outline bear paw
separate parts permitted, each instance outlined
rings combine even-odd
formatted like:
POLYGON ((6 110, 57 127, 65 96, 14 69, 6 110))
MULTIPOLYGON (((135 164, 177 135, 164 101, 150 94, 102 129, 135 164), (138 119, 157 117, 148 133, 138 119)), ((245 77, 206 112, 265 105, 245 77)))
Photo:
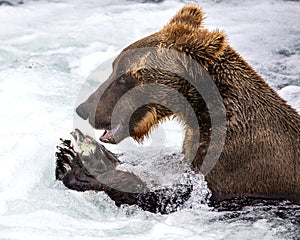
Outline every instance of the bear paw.
POLYGON ((65 186, 71 189, 79 191, 94 190, 102 191, 102 184, 97 181, 94 176, 90 174, 88 170, 85 168, 80 155, 76 152, 75 152, 74 148, 71 144, 71 140, 66 140, 60 139, 62 143, 57 147, 58 150, 55 155, 56 157, 56 168, 55 172, 56 180, 62 181, 65 186))

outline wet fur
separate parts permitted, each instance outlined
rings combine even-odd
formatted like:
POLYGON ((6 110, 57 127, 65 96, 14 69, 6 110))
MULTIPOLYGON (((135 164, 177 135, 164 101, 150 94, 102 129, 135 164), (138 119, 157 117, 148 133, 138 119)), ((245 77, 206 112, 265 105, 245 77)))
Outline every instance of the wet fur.
MULTIPOLYGON (((114 65, 114 71, 122 66, 130 66, 124 74, 129 79, 127 87, 120 86, 114 77, 114 73, 89 99, 77 108, 77 113, 86 119, 90 116, 95 116, 95 121, 90 119, 90 123, 96 128, 110 127, 112 109, 116 103, 125 92, 144 83, 159 83, 173 88, 185 96, 197 114, 201 134, 199 142, 194 142, 194 130, 196 126, 190 126, 186 120, 184 113, 175 114, 177 118, 185 124, 186 134, 183 146, 183 150, 188 160, 193 149, 198 148, 197 155, 192 164, 194 170, 199 171, 210 142, 211 126, 209 115, 206 105, 202 98, 192 86, 185 80, 171 73, 144 69, 143 64, 148 61, 155 61, 147 51, 134 60, 139 64, 123 64, 125 51, 141 48, 152 47, 171 49, 184 53, 196 60, 211 76, 219 90, 226 108, 227 132, 225 144, 218 162, 213 169, 206 177, 209 187, 212 191, 212 201, 216 201, 237 196, 262 196, 268 198, 283 198, 300 203, 300 115, 282 99, 265 81, 227 42, 225 34, 219 31, 209 31, 203 27, 203 11, 198 7, 190 4, 181 9, 171 20, 168 24, 159 31, 130 45, 116 59, 114 65)), ((174 113, 158 105, 146 106, 139 112, 132 115, 130 123, 130 136, 140 141, 159 123, 174 113)), ((185 60, 179 56, 175 62, 175 58, 163 59, 162 63, 177 69, 188 72, 191 77, 202 73, 190 69, 185 60)))

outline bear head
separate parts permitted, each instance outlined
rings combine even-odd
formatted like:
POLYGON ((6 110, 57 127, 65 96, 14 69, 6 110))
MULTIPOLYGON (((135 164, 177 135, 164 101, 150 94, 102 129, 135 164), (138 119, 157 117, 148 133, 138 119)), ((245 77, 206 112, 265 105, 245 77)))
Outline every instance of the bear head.
POLYGON ((142 141, 152 128, 170 116, 176 116, 186 125, 190 114, 187 106, 178 107, 180 99, 176 93, 182 95, 197 113, 198 121, 201 121, 200 116, 205 104, 202 100, 200 95, 185 76, 189 77, 196 81, 202 81, 194 77, 209 75, 209 67, 215 63, 222 54, 227 46, 225 35, 219 31, 209 31, 202 26, 203 20, 203 11, 195 5, 186 5, 161 30, 134 43, 125 48, 114 61, 111 75, 88 99, 77 107, 76 112, 82 119, 88 119, 93 128, 106 130, 100 140, 104 142, 117 143, 130 136, 138 141, 142 141), (191 59, 199 66, 190 67, 191 59), (113 119, 114 111, 118 113, 116 119, 113 119))

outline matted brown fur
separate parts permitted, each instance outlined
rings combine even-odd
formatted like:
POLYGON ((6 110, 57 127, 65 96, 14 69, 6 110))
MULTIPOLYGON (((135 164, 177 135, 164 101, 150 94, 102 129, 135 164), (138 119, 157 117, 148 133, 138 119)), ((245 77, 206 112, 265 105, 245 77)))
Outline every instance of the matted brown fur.
MULTIPOLYGON (((209 74, 217 86, 222 97, 226 110, 227 132, 225 144, 218 162, 213 169, 206 177, 207 183, 213 194, 212 199, 217 200, 234 196, 252 196, 289 199, 300 203, 300 118, 298 113, 283 100, 227 42, 225 34, 220 31, 209 31, 203 27, 202 22, 204 18, 202 10, 194 5, 186 5, 161 30, 130 45, 118 56, 115 62, 114 71, 119 67, 119 63, 125 59, 122 55, 125 51, 150 47, 171 49, 186 53, 199 63, 209 74)), ((181 78, 171 74, 137 68, 136 71, 128 72, 124 75, 128 80, 127 90, 145 83, 157 83, 167 85, 184 95, 194 109, 198 119, 201 135, 199 144, 193 141, 194 126, 190 126, 180 114, 177 117, 186 124, 186 136, 183 149, 187 159, 190 153, 199 147, 197 155, 193 162, 193 169, 199 171, 210 142, 211 126, 209 113, 203 100, 193 87, 181 78)), ((95 115, 95 121, 90 119, 91 124, 96 128, 106 128, 110 123, 111 115, 115 102, 127 91, 113 78, 114 72, 109 80, 77 108, 77 113, 84 118, 95 115), (100 100, 96 97, 102 94, 100 100)), ((159 105, 154 105, 150 107, 145 107, 131 117, 130 136, 138 140, 148 134, 152 127, 173 114, 159 105)), ((173 59, 167 59, 162 62, 187 72, 195 78, 198 73, 191 70, 184 60, 179 58, 180 65, 173 59)), ((142 61, 151 61, 146 51, 142 61)))
POLYGON ((145 116, 137 123, 136 124, 134 128, 134 139, 139 142, 142 142, 147 135, 148 137, 148 135, 153 127, 157 126, 159 123, 156 111, 154 108, 151 112, 151 110, 147 112, 145 116))

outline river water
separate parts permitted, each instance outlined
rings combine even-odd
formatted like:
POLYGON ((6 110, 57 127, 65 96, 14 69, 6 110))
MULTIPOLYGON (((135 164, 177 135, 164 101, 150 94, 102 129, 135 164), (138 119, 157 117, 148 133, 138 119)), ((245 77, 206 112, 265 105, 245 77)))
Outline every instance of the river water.
MULTIPOLYGON (((40 240, 79 239, 259 239, 300 239, 300 219, 299 206, 284 204, 273 206, 262 205, 254 207, 247 207, 239 211, 215 211, 195 197, 189 207, 168 215, 154 214, 142 211, 134 207, 117 208, 105 194, 91 192, 81 193, 68 190, 54 178, 54 153, 59 137, 67 137, 73 126, 73 116, 78 94, 87 77, 100 64, 115 55, 126 45, 161 28, 178 9, 186 3, 199 3, 207 15, 206 26, 210 29, 223 29, 227 35, 230 43, 286 100, 300 112, 300 1, 240 1, 236 0, 220 1, 166 1, 155 3, 145 1, 97 0, 78 1, 80 0, 42 1, 27 0, 23 4, 14 6, 0 5, 0 100, 1 106, 0 143, 1 147, 0 158, 0 239, 36 239, 40 240)), ((137 161, 158 159, 167 160, 169 155, 180 151, 182 140, 182 127, 175 122, 167 122, 163 127, 165 143, 157 152, 149 151, 142 154, 140 149, 144 146, 132 147, 130 154, 137 152, 135 156, 137 161)), ((199 185, 203 191, 208 191, 203 180, 198 175, 199 185)), ((154 168, 164 168, 159 162, 154 168)), ((156 143, 155 134, 150 135, 156 143)), ((124 155, 122 160, 130 159, 124 155)))

